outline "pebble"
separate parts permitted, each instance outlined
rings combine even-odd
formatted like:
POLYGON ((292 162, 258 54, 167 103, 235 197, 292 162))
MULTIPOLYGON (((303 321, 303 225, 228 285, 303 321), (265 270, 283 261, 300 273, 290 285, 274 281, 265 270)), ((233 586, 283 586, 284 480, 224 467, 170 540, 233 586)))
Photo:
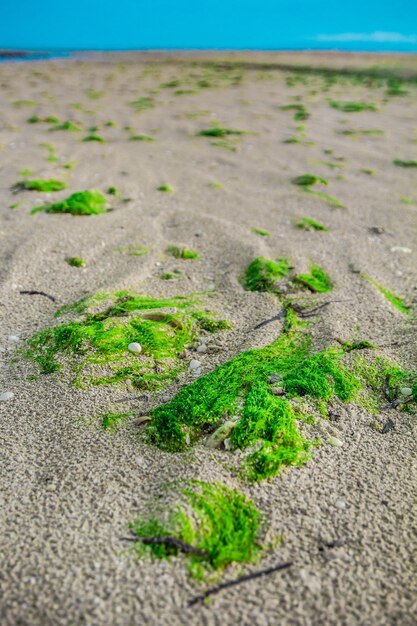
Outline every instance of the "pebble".
POLYGON ((335 500, 335 507, 339 509, 339 510, 343 510, 346 509, 346 502, 343 500, 339 498, 335 500))
POLYGON ((278 382, 281 377, 279 374, 275 373, 273 373, 273 374, 269 376, 269 383, 272 384, 278 382))
POLYGON ((410 248, 401 246, 394 246, 390 248, 391 252, 409 253, 413 252, 412 251, 410 248))
POLYGON ((336 437, 330 436, 329 438, 328 436, 327 442, 331 445, 335 447, 341 447, 344 445, 342 440, 336 437))
POLYGON ((201 362, 195 359, 193 359, 190 361, 189 368, 191 370, 197 370, 200 368, 201 364, 201 362))
POLYGON ((195 370, 191 370, 193 375, 196 376, 196 377, 201 375, 201 369, 193 369, 195 370))
POLYGON ((0 401, 6 401, 13 398, 15 393, 7 391, 5 392, 0 392, 0 401))
POLYGON ((202 343, 197 348, 197 352, 200 353, 205 353, 207 352, 207 348, 206 344, 202 343))
POLYGON ((12 342, 16 342, 20 341, 20 337, 15 335, 9 335, 7 338, 7 340, 12 342))
POLYGON ((412 394, 412 388, 408 387, 402 387, 401 386, 400 391, 403 396, 411 396, 412 394))
POLYGON ((128 345, 128 350, 135 354, 140 354, 142 351, 142 347, 139 343, 133 342, 128 345))
POLYGON ((282 387, 273 387, 271 390, 273 394, 277 396, 281 396, 285 394, 285 389, 282 387))

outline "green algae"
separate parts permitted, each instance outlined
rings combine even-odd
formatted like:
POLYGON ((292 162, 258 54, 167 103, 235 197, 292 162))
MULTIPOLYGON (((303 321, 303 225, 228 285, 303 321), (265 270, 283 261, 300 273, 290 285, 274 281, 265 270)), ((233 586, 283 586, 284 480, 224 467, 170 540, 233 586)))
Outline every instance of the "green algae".
MULTIPOLYGON (((139 517, 129 526, 138 539, 147 539, 157 537, 170 537, 190 545, 201 553, 188 553, 184 555, 191 575, 198 579, 203 579, 208 572, 213 571, 221 572, 231 563, 249 563, 255 561, 260 551, 259 542, 260 538, 261 516, 254 504, 241 493, 218 483, 210 483, 198 481, 188 481, 185 487, 178 485, 169 485, 170 491, 176 493, 178 502, 170 511, 152 510, 145 517, 139 517)), ((160 543, 146 544, 139 541, 135 545, 138 555, 142 557, 147 555, 159 559, 179 556, 178 546, 160 543)))
POLYGON ((143 96, 134 101, 130 103, 133 108, 138 112, 141 112, 155 107, 155 104, 154 99, 148 96, 143 96))
POLYGON ((290 267, 289 261, 285 258, 277 259, 277 261, 273 261, 264 257, 258 257, 249 264, 242 280, 243 286, 250 291, 274 291, 274 288, 277 282, 288 275, 290 267))
POLYGON ((319 176, 307 173, 297 177, 293 179, 293 183, 300 186, 305 187, 309 187, 312 185, 319 184, 328 185, 328 181, 325 179, 319 176))
POLYGON ((314 230, 319 231, 323 231, 327 232, 328 228, 321 223, 311 218, 303 217, 296 221, 296 226, 300 229, 309 231, 314 230))
POLYGON ((408 160, 394 159, 393 162, 394 165, 405 168, 416 167, 417 167, 417 160, 408 160))
POLYGON ((104 138, 97 134, 91 134, 89 135, 88 135, 81 140, 84 142, 91 142, 106 143, 106 141, 104 138))
POLYGON ((168 245, 166 249, 167 253, 175 258, 180 259, 189 260, 200 259, 200 254, 193 250, 188 249, 184 246, 172 245, 168 245))
POLYGON ((311 262, 310 267, 310 272, 307 274, 298 274, 295 279, 295 280, 303 285, 313 292, 322 293, 330 292, 333 288, 333 282, 327 273, 321 268, 317 265, 311 262))
POLYGON ((104 92, 92 88, 88 88, 84 90, 85 95, 89 98, 93 100, 96 100, 101 98, 104 94, 104 92))
POLYGON ((218 182, 210 182, 208 186, 213 189, 224 189, 224 185, 222 183, 218 182))
POLYGON ((57 131, 80 132, 81 128, 80 126, 68 120, 64 122, 51 127, 51 128, 48 130, 52 132, 57 131))
MULTIPOLYGON (((334 208, 345 208, 344 204, 336 198, 334 197, 319 191, 305 187, 304 190, 311 195, 320 199, 324 201, 334 208)), ((336 177, 340 180, 345 180, 345 178, 341 176, 336 177)))
POLYGON ((59 191, 65 189, 67 185, 63 182, 58 180, 52 179, 26 179, 18 182, 13 186, 13 191, 21 191, 26 190, 42 192, 50 192, 59 191))
POLYGON ((59 123, 59 118, 55 116, 47 116, 43 118, 40 117, 36 115, 33 115, 27 119, 27 123, 33 124, 42 123, 46 123, 55 124, 59 123))
POLYGON ((309 118, 309 114, 305 106, 301 104, 287 104, 289 105, 284 105, 279 108, 282 110, 290 110, 294 111, 294 120, 297 121, 303 121, 309 118))
POLYGON ((19 175, 25 177, 29 176, 33 174, 33 170, 29 168, 25 168, 19 171, 19 175))
POLYGON ((264 237, 269 237, 271 234, 271 232, 267 230, 259 228, 252 228, 252 232, 253 232, 264 237))
POLYGON ((161 184, 161 185, 157 187, 157 190, 161 192, 169 193, 173 193, 174 191, 174 190, 170 185, 166 184, 161 184))
POLYGON ((148 142, 148 143, 157 141, 153 137, 143 134, 136 134, 129 137, 130 142, 131 141, 137 141, 148 142))
POLYGON ((113 252, 125 255, 132 256, 136 256, 138 257, 146 255, 149 251, 149 248, 146 246, 138 244, 130 244, 121 246, 117 248, 113 249, 113 252))
POLYGON ((65 259, 66 261, 70 266, 79 268, 81 267, 85 267, 86 263, 85 263, 84 259, 83 259, 79 257, 69 257, 65 259))
POLYGON ((102 415, 101 421, 101 425, 103 430, 113 431, 116 430, 121 423, 133 415, 131 412, 123 413, 108 412, 102 415))
POLYGON ((129 379, 134 386, 141 389, 155 390, 163 387, 186 366, 179 356, 210 323, 216 324, 213 332, 224 329, 222 320, 216 320, 209 315, 198 310, 196 296, 158 299, 128 292, 119 292, 113 295, 99 294, 78 301, 59 310, 57 316, 66 315, 70 317, 69 321, 41 331, 29 340, 26 356, 36 362, 44 374, 63 371, 72 377, 71 382, 79 386, 87 384, 104 385, 122 382, 129 379), (142 350, 139 356, 127 350, 130 343, 140 343, 142 350))
POLYGON ((362 278, 366 279, 369 282, 399 311, 404 314, 411 314, 412 307, 406 304, 403 299, 398 296, 367 275, 365 274, 361 274, 362 278))
POLYGON ((414 204, 414 200, 412 198, 404 196, 402 196, 401 195, 400 200, 403 204, 409 205, 413 205, 414 204))
POLYGON ((219 140, 211 142, 209 144, 213 146, 222 148, 232 152, 236 152, 237 149, 236 146, 225 140, 219 139, 219 140))
POLYGON ((376 105, 374 103, 370 103, 353 101, 339 101, 331 100, 329 103, 331 107, 339 111, 347 113, 366 111, 372 111, 374 112, 378 110, 376 105))
POLYGON ((197 134, 199 136, 221 138, 233 135, 242 135, 246 134, 245 131, 237 130, 223 127, 219 125, 212 126, 213 127, 199 131, 197 134))
POLYGON ((73 215, 95 215, 105 213, 107 212, 107 201, 103 194, 97 190, 87 190, 85 191, 77 192, 68 197, 66 200, 43 206, 36 207, 30 212, 33 214, 43 211, 47 213, 69 213, 73 215))

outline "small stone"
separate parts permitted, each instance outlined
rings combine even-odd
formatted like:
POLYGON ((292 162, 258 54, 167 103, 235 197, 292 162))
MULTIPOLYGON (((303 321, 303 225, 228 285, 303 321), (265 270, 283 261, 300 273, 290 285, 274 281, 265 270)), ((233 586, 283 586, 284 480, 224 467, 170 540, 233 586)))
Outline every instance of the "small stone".
POLYGON ((191 370, 195 370, 200 368, 201 364, 201 362, 195 359, 193 359, 190 361, 189 368, 191 370))
POLYGON ((343 500, 339 498, 337 500, 336 498, 335 504, 336 508, 340 509, 338 510, 342 510, 346 509, 346 502, 343 500))
POLYGON ((151 420, 151 417, 148 415, 145 415, 138 417, 136 424, 139 425, 143 423, 147 422, 151 420))
POLYGON ((329 438, 328 436, 327 442, 334 447, 341 447, 344 445, 342 440, 336 437, 330 436, 329 438))
POLYGON ((278 382, 281 377, 279 374, 275 373, 274 373, 270 375, 268 380, 270 384, 272 384, 278 382))
POLYGON ((412 394, 412 388, 408 387, 401 387, 400 389, 400 393, 404 396, 411 396, 412 394))
POLYGON ((381 429, 382 434, 385 434, 389 432, 395 428, 395 424, 393 420, 389 418, 388 418, 382 427, 382 431, 381 429))
POLYGON ((348 267, 349 267, 349 270, 351 273, 360 274, 361 272, 360 268, 353 263, 350 263, 348 267))
POLYGON ((394 246, 390 248, 391 252, 396 252, 405 253, 407 254, 412 252, 412 250, 410 248, 402 246, 394 246))
POLYGON ((197 348, 197 352, 200 353, 205 353, 207 352, 207 348, 206 344, 202 343, 197 348))
POLYGON ((16 342, 20 341, 20 337, 15 335, 9 335, 7 338, 7 340, 12 342, 16 342))
POLYGON ((192 374, 197 377, 201 375, 201 369, 197 368, 198 369, 191 370, 192 374))
POLYGON ((142 351, 142 347, 139 343, 133 342, 128 345, 128 350, 133 353, 137 355, 141 353, 142 351))
POLYGON ((7 392, 0 392, 0 401, 6 401, 13 398, 15 393, 6 391, 7 392))
POLYGON ((285 394, 285 389, 282 387, 272 387, 271 390, 273 394, 277 396, 281 396, 285 394))
POLYGON ((371 424, 371 428, 375 431, 378 432, 382 432, 383 426, 381 422, 378 420, 376 419, 375 418, 371 424))

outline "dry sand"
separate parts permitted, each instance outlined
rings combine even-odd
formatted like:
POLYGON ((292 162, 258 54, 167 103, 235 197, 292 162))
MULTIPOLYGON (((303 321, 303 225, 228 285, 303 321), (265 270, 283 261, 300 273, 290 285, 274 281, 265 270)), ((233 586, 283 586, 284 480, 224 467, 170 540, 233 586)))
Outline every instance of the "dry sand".
MULTIPOLYGON (((272 295, 244 292, 238 279, 254 256, 290 256, 299 271, 306 270, 310 259, 327 269, 336 282, 335 300, 311 327, 317 349, 356 335, 382 346, 381 353, 413 369, 417 364, 416 326, 412 317, 402 315, 370 284, 348 270, 350 262, 393 291, 416 303, 417 171, 393 166, 392 158, 417 158, 417 91, 384 101, 386 89, 363 85, 335 85, 326 93, 320 77, 288 87, 280 63, 376 65, 417 71, 415 57, 265 55, 269 68, 258 67, 262 55, 245 56, 249 63, 241 83, 175 96, 169 88, 154 93, 156 107, 138 114, 127 104, 167 81, 202 69, 187 67, 187 59, 126 55, 81 61, 68 60, 1 65, 1 184, 0 279, 1 349, 0 391, 14 391, 14 398, 0 404, 0 556, 0 623, 5 626, 108 626, 209 624, 410 626, 415 623, 415 451, 415 416, 386 408, 380 418, 394 420, 395 428, 384 435, 370 428, 374 417, 354 406, 341 406, 338 418, 326 427, 344 442, 342 449, 323 444, 305 467, 291 468, 269 481, 254 485, 243 484, 229 471, 230 453, 197 447, 185 454, 168 454, 144 444, 133 421, 112 436, 100 429, 98 419, 84 420, 104 412, 111 401, 126 396, 126 389, 102 387, 79 391, 56 374, 29 380, 34 365, 10 358, 34 332, 52 323, 56 307, 98 290, 136 289, 151 294, 191 293, 215 286, 214 307, 234 324, 221 354, 203 356, 203 373, 245 349, 270 343, 281 330, 278 322, 252 333, 253 325, 277 312, 277 302, 272 295), (217 480, 247 493, 262 511, 269 534, 284 534, 284 542, 262 560, 264 566, 293 559, 292 569, 221 592, 207 605, 187 608, 187 601, 202 589, 188 577, 182 560, 142 562, 120 540, 131 521, 168 480, 179 477, 217 480), (30 214, 30 209, 45 200, 45 194, 9 191, 23 168, 32 168, 36 177, 66 179, 71 191, 116 185, 131 202, 114 204, 115 210, 105 215, 75 218, 69 215, 30 214), (81 143, 79 133, 49 133, 46 125, 25 123, 31 114, 79 120, 86 126, 99 125, 106 144, 81 143), (292 186, 290 179, 309 170, 330 180, 328 192, 343 202, 346 209, 335 209, 292 186), (214 120, 252 133, 241 138, 234 153, 195 135, 214 120), (311 146, 282 143, 294 133, 293 112, 278 109, 298 94, 312 116, 304 123, 311 146), (378 112, 342 113, 328 106, 327 98, 377 102, 378 112), (162 254, 169 243, 182 243, 202 253, 199 262, 173 261, 162 254), (296 230, 291 219, 307 215, 328 225, 329 233, 296 230), (116 247, 141 243, 151 248, 142 258, 112 252, 116 247), (334 133, 344 128, 385 130, 383 135, 353 137, 334 133), (154 143, 128 141, 127 126, 156 138, 154 143), (159 274, 180 266, 186 274, 183 281, 162 281, 159 274), (68 266, 66 256, 82 256, 87 262, 85 270, 68 266), (54 143, 59 163, 48 162, 43 142, 54 143), (57 301, 18 293, 33 288, 53 295, 57 301), (342 540, 342 546, 321 550, 322 541, 342 540), (176 190, 172 195, 155 191, 164 182, 176 190), (271 231, 269 239, 252 233, 253 226, 271 231), (104 92, 98 100, 87 97, 86 88, 104 92), (34 105, 12 105, 18 100, 34 100, 34 105), (101 126, 107 119, 116 121, 114 129, 101 126), (379 235, 367 230, 375 225, 385 230, 379 235), (413 205, 401 203, 400 196, 413 198, 413 205), (223 190, 210 188, 212 181, 224 184, 223 190), (74 160, 72 171, 60 166, 74 160), (72 108, 71 103, 82 103, 83 111, 72 108), (6 339, 10 335, 20 336, 19 343, 6 339), (343 167, 333 170, 323 160, 343 167)), ((231 566, 224 576, 232 579, 238 571, 231 566)), ((132 402, 137 415, 147 409, 132 402)), ((67 190, 52 197, 67 197, 67 190)))

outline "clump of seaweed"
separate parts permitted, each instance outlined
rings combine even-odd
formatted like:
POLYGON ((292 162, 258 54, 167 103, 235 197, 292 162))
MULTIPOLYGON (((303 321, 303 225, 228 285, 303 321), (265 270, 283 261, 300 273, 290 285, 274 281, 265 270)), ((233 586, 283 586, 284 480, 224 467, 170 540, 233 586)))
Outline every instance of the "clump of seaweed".
POLYGON ((162 184, 159 186, 157 188, 158 191, 168 193, 173 193, 174 191, 174 190, 170 185, 165 183, 166 184, 162 184))
POLYGON ((147 554, 157 559, 175 557, 182 551, 187 559, 190 573, 195 578, 202 579, 208 571, 221 571, 232 563, 249 563, 255 560, 260 551, 259 540, 261 520, 260 514, 255 505, 242 494, 219 483, 210 483, 190 480, 185 487, 178 484, 174 486, 180 501, 169 513, 156 509, 146 516, 137 518, 130 526, 134 539, 138 555, 142 557, 147 554))
POLYGON ((113 252, 118 253, 125 255, 132 256, 144 256, 149 252, 149 248, 146 246, 138 244, 130 244, 126 245, 120 246, 112 250, 113 252))
POLYGON ((55 131, 63 131, 76 132, 81 131, 81 127, 71 121, 68 120, 60 124, 55 125, 48 129, 52 132, 55 131))
POLYGON ((42 192, 50 192, 59 191, 65 189, 67 185, 63 182, 58 180, 52 179, 24 179, 26 180, 19 181, 12 187, 12 191, 17 192, 26 190, 42 192))
POLYGON ((144 134, 135 134, 129 137, 130 142, 131 141, 135 141, 149 142, 155 142, 155 138, 152 137, 144 134))
POLYGON ((293 110, 294 112, 294 120, 297 121, 303 121, 309 118, 309 114, 305 106, 301 104, 297 104, 293 103, 295 104, 290 104, 281 106, 280 109, 283 110, 293 110))
POLYGON ((26 356, 38 363, 42 372, 46 374, 63 370, 72 377, 72 383, 81 386, 85 384, 102 385, 118 383, 129 380, 133 386, 140 389, 154 390, 162 388, 186 366, 180 356, 185 347, 191 345, 199 334, 212 320, 215 325, 214 332, 224 329, 220 321, 198 310, 196 296, 159 299, 123 291, 112 295, 100 294, 80 300, 59 310, 56 315, 66 315, 70 317, 69 321, 41 331, 29 340, 26 356), (129 345, 138 343, 142 347, 139 354, 130 350, 129 345))
POLYGON ((120 424, 127 419, 132 416, 132 412, 123 413, 109 412, 102 415, 101 424, 103 430, 113 431, 117 429, 120 424))
POLYGON ((365 274, 361 274, 361 276, 373 285, 397 310, 404 314, 411 314, 412 307, 404 302, 404 300, 380 284, 369 276, 365 274))
POLYGON ((413 167, 417 167, 417 160, 406 160, 398 159, 398 158, 393 160, 393 164, 400 167, 407 168, 413 167))
POLYGON ((252 228, 252 232, 253 232, 264 237, 268 237, 271 235, 270 231, 260 228, 252 228))
POLYGON ((372 111, 374 112, 378 110, 376 105, 374 103, 370 103, 353 101, 342 101, 330 100, 329 103, 331 107, 339 111, 347 113, 366 111, 372 111))
POLYGON ((79 257, 67 257, 65 260, 70 266, 79 268, 84 267, 86 266, 85 260, 79 257))
POLYGON ((328 228, 321 223, 311 218, 303 217, 296 221, 296 226, 300 229, 309 231, 314 230, 327 232, 328 228))
POLYGON ((214 125, 213 127, 199 131, 197 134, 199 136, 220 138, 232 135, 242 135, 246 134, 245 131, 237 130, 223 127, 219 125, 214 125))
POLYGON ((307 173, 297 177, 293 179, 293 183, 300 186, 305 187, 309 187, 313 185, 319 184, 328 185, 328 181, 322 177, 307 173))
POLYGON ((294 279, 313 292, 322 293, 328 292, 332 290, 334 285, 333 282, 327 273, 321 268, 317 265, 311 262, 310 267, 310 272, 307 274, 298 274, 294 279))
POLYGON ((281 258, 273 261, 264 257, 256 257, 247 268, 244 276, 242 280, 243 286, 250 291, 273 291, 277 283, 288 274, 290 267, 289 259, 281 258))
POLYGON ((93 142, 106 143, 106 141, 104 138, 97 134, 90 134, 88 135, 81 140, 84 142, 93 142))
POLYGON ((137 112, 141 112, 155 107, 155 104, 154 99, 148 96, 144 96, 135 100, 130 103, 137 112))
POLYGON ((34 124, 39 123, 43 123, 58 124, 59 122, 59 118, 55 116, 47 116, 43 118, 40 117, 36 115, 33 115, 27 119, 27 123, 34 124))
POLYGON ((188 249, 184 246, 172 245, 167 245, 166 252, 175 258, 180 259, 191 260, 200 258, 200 254, 193 250, 188 249))
POLYGON ((43 211, 47 213, 69 213, 73 215, 95 215, 105 213, 107 212, 107 201, 104 195, 99 190, 87 190, 74 193, 65 200, 50 204, 36 207, 30 212, 33 214, 43 211))

